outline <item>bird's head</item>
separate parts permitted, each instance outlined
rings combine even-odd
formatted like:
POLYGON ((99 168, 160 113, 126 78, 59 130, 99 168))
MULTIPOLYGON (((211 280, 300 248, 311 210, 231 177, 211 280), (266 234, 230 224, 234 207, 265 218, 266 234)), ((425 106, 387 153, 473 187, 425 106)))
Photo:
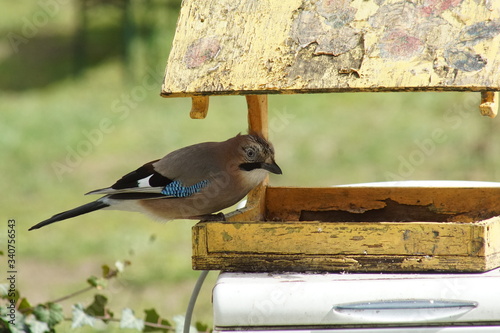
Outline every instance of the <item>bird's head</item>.
POLYGON ((260 136, 254 135, 244 135, 246 136, 241 136, 243 140, 241 141, 239 153, 241 157, 241 162, 239 165, 239 169, 247 171, 251 171, 257 169, 263 169, 276 174, 282 174, 282 171, 276 163, 274 159, 274 149, 271 143, 260 136))

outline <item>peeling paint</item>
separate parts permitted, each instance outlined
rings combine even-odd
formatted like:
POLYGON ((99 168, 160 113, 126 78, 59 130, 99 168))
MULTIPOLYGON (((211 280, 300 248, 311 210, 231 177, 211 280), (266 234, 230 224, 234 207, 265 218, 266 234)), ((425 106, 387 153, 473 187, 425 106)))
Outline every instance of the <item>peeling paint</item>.
POLYGON ((206 63, 210 62, 216 57, 219 52, 221 47, 219 41, 214 37, 207 37, 198 39, 191 43, 188 47, 184 59, 187 68, 191 69, 199 67, 206 63))
POLYGON ((233 237, 226 232, 224 232, 226 231, 222 232, 222 239, 227 242, 230 241, 234 240, 233 239, 233 237))
POLYGON ((480 0, 377 0, 363 1, 341 0, 318 0, 254 1, 208 0, 204 1, 184 0, 161 94, 171 96, 185 96, 205 94, 278 93, 298 93, 338 91, 437 90, 500 90, 500 1, 480 0))

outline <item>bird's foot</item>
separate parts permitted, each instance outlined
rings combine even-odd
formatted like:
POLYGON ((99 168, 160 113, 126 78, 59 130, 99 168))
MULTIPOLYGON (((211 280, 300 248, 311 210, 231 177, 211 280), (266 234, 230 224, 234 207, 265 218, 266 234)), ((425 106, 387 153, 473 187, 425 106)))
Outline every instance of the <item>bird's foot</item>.
POLYGON ((219 213, 217 214, 210 214, 198 216, 198 217, 200 220, 200 222, 211 222, 222 221, 226 221, 225 216, 223 213, 219 213))

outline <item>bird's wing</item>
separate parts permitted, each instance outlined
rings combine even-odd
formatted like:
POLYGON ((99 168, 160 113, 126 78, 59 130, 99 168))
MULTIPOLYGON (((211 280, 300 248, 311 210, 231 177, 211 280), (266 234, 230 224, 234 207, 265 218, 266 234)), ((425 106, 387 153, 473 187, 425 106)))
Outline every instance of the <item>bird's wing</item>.
POLYGON ((159 198, 181 198, 190 196, 198 192, 208 184, 208 180, 202 180, 189 186, 185 186, 181 181, 171 179, 159 173, 155 168, 155 163, 160 160, 156 160, 145 164, 137 169, 125 175, 110 187, 89 192, 88 194, 108 194, 113 199, 132 200, 159 198))

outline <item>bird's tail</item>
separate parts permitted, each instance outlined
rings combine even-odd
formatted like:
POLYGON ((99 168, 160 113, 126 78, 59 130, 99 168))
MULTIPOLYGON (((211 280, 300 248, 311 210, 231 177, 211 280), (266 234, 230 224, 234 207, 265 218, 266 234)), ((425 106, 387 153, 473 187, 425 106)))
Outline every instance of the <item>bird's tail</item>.
POLYGON ((55 215, 50 218, 39 223, 33 226, 28 230, 38 229, 52 223, 60 221, 74 217, 87 213, 108 207, 110 205, 99 200, 97 200, 86 204, 64 212, 55 215))

